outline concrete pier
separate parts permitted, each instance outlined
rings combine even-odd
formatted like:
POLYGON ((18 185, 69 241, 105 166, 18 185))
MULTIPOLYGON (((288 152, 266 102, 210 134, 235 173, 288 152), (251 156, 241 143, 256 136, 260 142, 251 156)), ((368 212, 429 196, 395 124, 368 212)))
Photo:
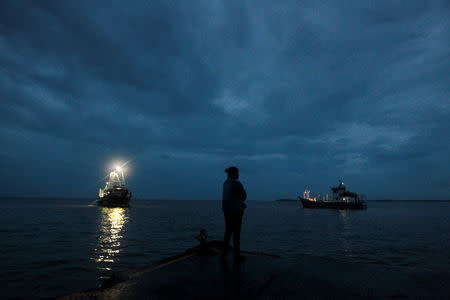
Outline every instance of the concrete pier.
POLYGON ((115 275, 100 288, 76 293, 58 299, 205 299, 253 299, 352 298, 398 298, 402 299, 415 298, 445 298, 450 296, 450 270, 435 271, 429 270, 425 271, 404 267, 394 267, 355 263, 343 263, 320 258, 303 256, 293 259, 287 259, 267 254, 243 251, 244 260, 238 263, 234 262, 232 251, 224 254, 223 242, 213 241, 194 247, 179 255, 165 259, 155 264, 115 275))

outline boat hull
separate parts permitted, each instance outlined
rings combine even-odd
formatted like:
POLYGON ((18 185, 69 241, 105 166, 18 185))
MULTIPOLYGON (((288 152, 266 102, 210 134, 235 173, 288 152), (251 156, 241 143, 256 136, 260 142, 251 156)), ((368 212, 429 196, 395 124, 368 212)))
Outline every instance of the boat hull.
POLYGON ((128 207, 130 206, 129 201, 130 203, 130 199, 125 198, 119 199, 121 198, 109 198, 105 197, 97 200, 97 204, 100 206, 107 207, 128 207))
POLYGON ((110 192, 97 200, 97 204, 100 206, 109 207, 129 207, 131 198, 131 192, 125 189, 123 189, 119 191, 118 190, 110 192))
POLYGON ((366 209, 367 207, 365 203, 366 202, 359 201, 361 202, 353 202, 331 201, 312 201, 307 199, 301 198, 300 199, 304 208, 321 208, 342 209, 366 209))

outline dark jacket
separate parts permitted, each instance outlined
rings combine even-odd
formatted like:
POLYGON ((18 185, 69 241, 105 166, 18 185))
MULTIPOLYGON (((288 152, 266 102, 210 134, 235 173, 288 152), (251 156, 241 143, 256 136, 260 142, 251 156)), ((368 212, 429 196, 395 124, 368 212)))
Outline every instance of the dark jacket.
POLYGON ((244 201, 245 201, 247 197, 246 192, 241 182, 235 179, 228 178, 223 185, 223 189, 222 208, 224 212, 231 211, 243 211, 247 207, 244 201))

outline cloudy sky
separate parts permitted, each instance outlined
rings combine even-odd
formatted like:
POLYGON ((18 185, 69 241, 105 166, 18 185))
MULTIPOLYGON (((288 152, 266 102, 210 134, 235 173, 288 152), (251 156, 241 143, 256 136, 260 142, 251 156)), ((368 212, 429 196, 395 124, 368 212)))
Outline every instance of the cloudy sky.
POLYGON ((135 197, 150 199, 220 199, 225 168, 233 164, 240 168, 242 181, 251 200, 271 200, 282 197, 294 198, 306 188, 316 192, 327 191, 341 176, 350 189, 367 195, 367 199, 450 199, 450 1, 312 1, 221 1, 211 0, 189 1, 35 1, 1 0, 0 7, 0 196, 42 196, 95 197, 108 170, 114 162, 128 161, 127 178, 135 197))

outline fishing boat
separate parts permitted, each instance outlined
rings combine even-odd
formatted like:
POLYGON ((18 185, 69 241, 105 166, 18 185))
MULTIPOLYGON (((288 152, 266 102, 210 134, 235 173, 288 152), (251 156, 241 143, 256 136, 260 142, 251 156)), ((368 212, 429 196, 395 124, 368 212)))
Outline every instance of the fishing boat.
POLYGON ((345 209, 366 209, 367 207, 365 200, 356 193, 348 191, 345 186, 341 178, 337 187, 331 187, 332 193, 332 197, 333 198, 329 199, 328 195, 322 197, 322 201, 319 197, 310 197, 310 190, 304 190, 303 196, 299 196, 299 201, 300 199, 304 208, 322 208, 345 209))
POLYGON ((114 207, 128 207, 130 202, 132 193, 125 185, 124 170, 119 166, 110 172, 108 182, 107 180, 105 188, 100 188, 97 202, 99 206, 114 207))

